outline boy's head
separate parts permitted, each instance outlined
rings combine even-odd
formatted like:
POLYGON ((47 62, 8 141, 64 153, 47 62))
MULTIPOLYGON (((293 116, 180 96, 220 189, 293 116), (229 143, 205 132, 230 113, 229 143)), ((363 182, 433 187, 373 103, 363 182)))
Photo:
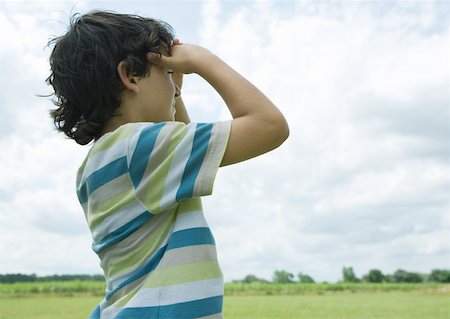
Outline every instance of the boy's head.
POLYGON ((141 77, 148 75, 150 71, 150 65, 146 57, 147 52, 159 53, 162 47, 170 48, 174 38, 173 31, 169 24, 158 20, 130 15, 99 11, 95 11, 81 16, 73 16, 67 33, 50 41, 54 46, 50 59, 51 73, 46 82, 53 86, 56 106, 50 113, 58 130, 63 132, 79 144, 83 145, 87 144, 99 135, 105 123, 113 116, 114 110, 121 105, 121 94, 125 88, 117 72, 117 67, 120 61, 126 61, 126 71, 131 75, 141 77))

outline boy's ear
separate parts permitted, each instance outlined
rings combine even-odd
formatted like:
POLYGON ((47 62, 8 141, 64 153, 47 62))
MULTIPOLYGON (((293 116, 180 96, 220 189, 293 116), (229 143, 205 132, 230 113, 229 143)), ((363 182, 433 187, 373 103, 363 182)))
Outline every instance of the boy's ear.
POLYGON ((120 61, 117 67, 117 71, 122 82, 126 88, 127 89, 137 94, 138 93, 140 92, 140 89, 138 85, 138 77, 128 74, 126 68, 126 61, 122 60, 123 61, 120 61))

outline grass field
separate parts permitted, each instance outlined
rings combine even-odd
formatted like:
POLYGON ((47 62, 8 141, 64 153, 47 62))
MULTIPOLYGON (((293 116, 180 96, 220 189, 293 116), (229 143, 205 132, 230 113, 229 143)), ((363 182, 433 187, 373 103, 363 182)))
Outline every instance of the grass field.
MULTIPOLYGON (((268 284, 256 285, 227 284, 225 288, 224 317, 228 319, 295 319, 300 318, 317 319, 450 319, 450 285, 430 284, 290 284, 282 285, 268 284)), ((102 298, 104 285, 97 282, 35 282, 37 283, 0 284, 0 319, 85 319, 102 298)))
MULTIPOLYGON (((364 293, 387 292, 414 292, 427 293, 446 294, 450 296, 450 284, 428 283, 382 283, 378 284, 374 283, 319 283, 315 284, 295 283, 286 284, 256 283, 249 284, 235 283, 225 283, 225 295, 253 295, 292 295, 315 294, 335 293, 339 292, 344 293, 364 293)), ((97 296, 103 296, 106 285, 102 282, 96 281, 50 281, 48 282, 28 282, 8 284, 0 284, 0 298, 7 297, 16 297, 49 294, 64 296, 69 296, 73 294, 85 294, 97 296)))
MULTIPOLYGON (((450 297, 443 295, 400 293, 378 293, 372 294, 359 293, 355 294, 302 295, 298 296, 225 296, 224 317, 235 319, 295 319, 299 318, 318 319, 448 319, 450 312, 450 297)), ((87 318, 89 313, 99 301, 99 297, 89 296, 66 297, 52 296, 42 297, 0 298, 0 319, 74 319, 87 318)))

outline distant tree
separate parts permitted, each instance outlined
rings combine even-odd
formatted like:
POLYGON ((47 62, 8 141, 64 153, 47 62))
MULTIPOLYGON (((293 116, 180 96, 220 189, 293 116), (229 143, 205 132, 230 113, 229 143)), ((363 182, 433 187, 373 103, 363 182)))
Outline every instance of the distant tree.
POLYGON ((25 282, 33 282, 37 280, 37 278, 36 274, 27 275, 25 274, 18 273, 14 274, 10 274, 0 275, 0 282, 5 283, 25 282))
POLYGON ((429 281, 444 283, 450 283, 450 270, 437 269, 433 269, 429 277, 429 281))
POLYGON ((293 283, 294 276, 292 273, 288 273, 287 271, 282 270, 280 271, 275 271, 273 277, 273 282, 276 283, 293 283))
POLYGON ((380 283, 384 281, 385 279, 385 277, 380 270, 376 269, 371 269, 367 275, 363 276, 364 281, 374 283, 380 283))
POLYGON ((105 279, 104 275, 98 274, 94 275, 92 275, 92 280, 97 281, 103 281, 101 282, 105 281, 105 279))
POLYGON ((343 271, 342 269, 343 275, 343 281, 346 282, 358 282, 360 281, 355 275, 352 267, 343 267, 343 271))
POLYGON ((242 281, 244 283, 248 283, 257 282, 258 280, 258 278, 254 275, 250 274, 246 276, 242 281))
POLYGON ((315 283, 314 279, 308 275, 300 273, 298 274, 299 282, 302 283, 315 283))
POLYGON ((383 276, 385 277, 384 278, 385 282, 391 283, 395 282, 394 277, 392 274, 387 274, 383 276))
POLYGON ((239 282, 246 283, 250 283, 257 282, 264 283, 268 283, 269 281, 258 277, 252 274, 249 274, 242 280, 239 282))
POLYGON ((72 274, 65 274, 61 275, 53 274, 55 275, 50 275, 46 276, 38 277, 38 281, 73 281, 77 280, 82 281, 104 281, 104 276, 102 275, 90 275, 76 274, 70 275, 72 274))
POLYGON ((0 282, 3 283, 27 282, 32 282, 39 281, 37 282, 56 281, 67 281, 80 280, 84 280, 104 281, 104 275, 58 275, 38 276, 35 274, 28 275, 18 273, 20 274, 0 274, 0 282))
POLYGON ((406 270, 398 269, 393 275, 393 281, 396 282, 403 282, 414 283, 423 282, 424 280, 423 276, 417 273, 404 271, 406 270))
POLYGON ((407 282, 407 279, 408 275, 407 271, 400 269, 398 269, 393 275, 392 277, 394 282, 407 282))

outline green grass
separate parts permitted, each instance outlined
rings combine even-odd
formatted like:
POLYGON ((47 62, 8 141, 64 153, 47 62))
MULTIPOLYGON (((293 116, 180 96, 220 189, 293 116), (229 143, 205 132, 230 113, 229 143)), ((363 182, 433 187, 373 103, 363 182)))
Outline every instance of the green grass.
MULTIPOLYGON (((450 295, 450 284, 428 283, 383 283, 379 284, 371 283, 332 283, 310 284, 298 283, 284 284, 262 283, 243 284, 239 283, 227 283, 225 286, 225 295, 233 296, 238 295, 300 295, 309 294, 344 293, 353 292, 357 293, 392 292, 410 292, 433 293, 446 293, 450 295)), ((97 281, 55 281, 53 282, 31 282, 8 284, 0 284, 0 298, 16 296, 50 295, 69 296, 76 294, 85 294, 97 296, 103 296, 105 289, 105 283, 97 281)))
POLYGON ((309 294, 344 293, 358 293, 362 292, 366 293, 385 292, 411 292, 434 293, 443 293, 447 291, 450 295, 450 285, 438 283, 321 283, 317 284, 313 283, 309 284, 303 283, 277 284, 271 283, 253 283, 249 284, 235 283, 227 283, 225 286, 225 295, 294 295, 309 294))
POLYGON ((9 298, 0 298, 0 319, 79 319, 88 318, 89 315, 101 298, 90 296, 64 297, 58 296, 37 297, 9 298))
POLYGON ((381 293, 373 294, 360 293, 356 294, 339 294, 292 296, 251 296, 225 297, 224 314, 226 318, 249 319, 295 319, 299 318, 316 319, 447 319, 450 312, 449 297, 444 295, 418 295, 407 293, 381 293))
MULTIPOLYGON (((424 294, 400 292, 392 293, 363 293, 284 296, 226 296, 224 306, 224 317, 232 319, 295 319, 299 318, 316 319, 447 319, 450 312, 449 296, 445 294, 424 294)), ((58 318, 71 319, 87 318, 89 314, 101 298, 93 296, 80 296, 72 297, 49 296, 45 297, 0 298, 0 319, 54 319, 58 318)))
MULTIPOLYGON (((316 319, 448 319, 450 311, 450 285, 433 283, 409 284, 370 284, 364 283, 350 284, 346 283, 326 284, 263 284, 259 283, 249 284, 227 283, 225 289, 224 316, 228 319, 295 319, 299 318, 316 319)), ((66 282, 44 282, 5 284, 0 284, 0 319, 78 319, 87 317, 104 296, 104 283, 92 281, 68 281, 66 282)))
POLYGON ((104 282, 94 281, 50 281, 48 282, 25 282, 9 284, 4 283, 0 284, 0 297, 23 296, 50 294, 62 296, 69 296, 81 293, 98 296, 102 296, 105 290, 105 286, 104 282))

